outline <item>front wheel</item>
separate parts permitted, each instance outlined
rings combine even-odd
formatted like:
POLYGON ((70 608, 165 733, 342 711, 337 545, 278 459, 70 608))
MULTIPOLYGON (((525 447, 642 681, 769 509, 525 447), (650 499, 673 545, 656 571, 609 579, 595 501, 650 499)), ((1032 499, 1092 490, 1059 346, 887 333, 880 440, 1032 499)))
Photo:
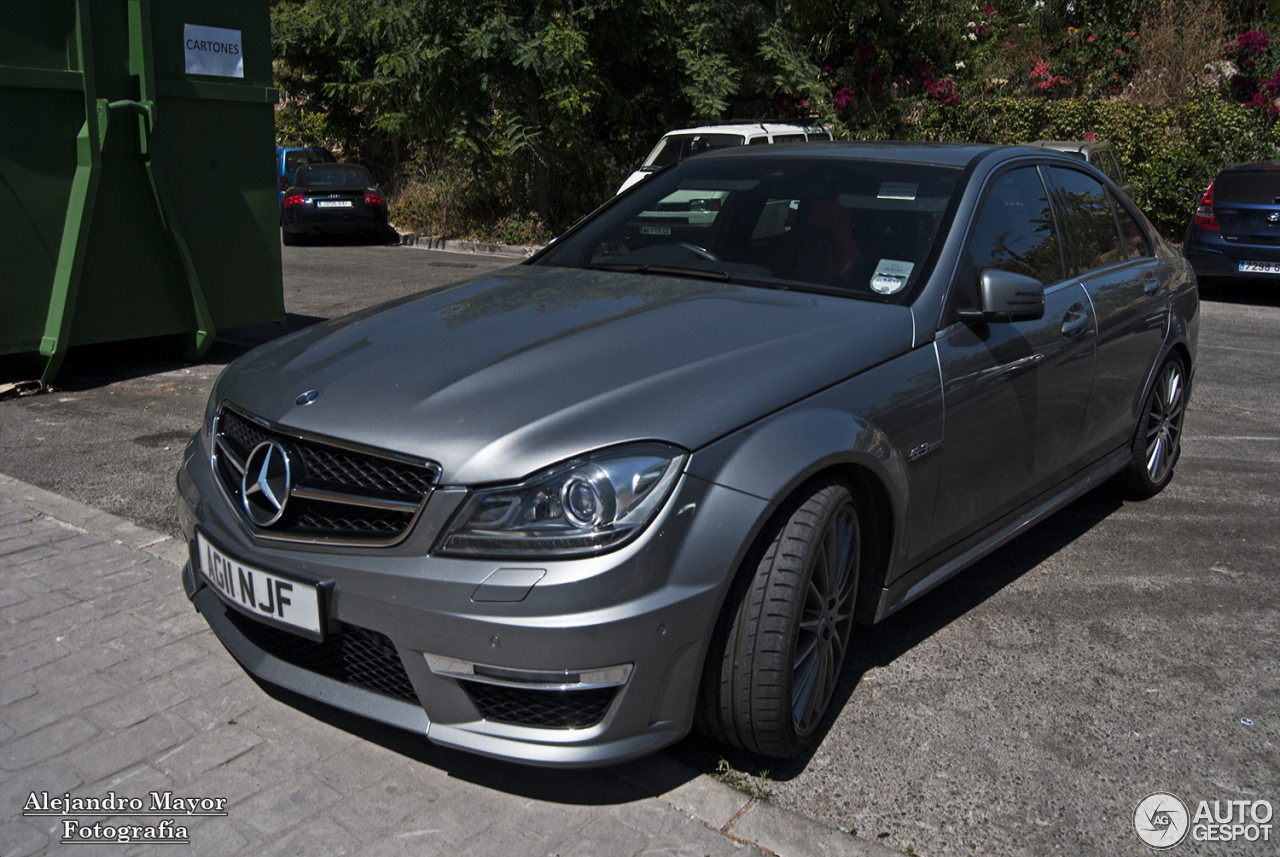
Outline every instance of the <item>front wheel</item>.
POLYGON ((1175 354, 1169 357, 1162 366, 1144 404, 1133 440, 1129 468, 1122 476, 1122 486, 1136 495, 1147 497, 1157 494, 1171 481, 1174 467, 1180 455, 1180 443, 1187 399, 1187 382, 1185 365, 1181 357, 1175 354))
POLYGON ((798 754, 812 742, 830 704, 849 645, 860 571, 861 525, 852 494, 845 483, 833 480, 820 483, 800 497, 759 558, 750 582, 725 609, 729 611, 708 656, 698 708, 698 726, 707 736, 760 754, 784 758, 798 754))

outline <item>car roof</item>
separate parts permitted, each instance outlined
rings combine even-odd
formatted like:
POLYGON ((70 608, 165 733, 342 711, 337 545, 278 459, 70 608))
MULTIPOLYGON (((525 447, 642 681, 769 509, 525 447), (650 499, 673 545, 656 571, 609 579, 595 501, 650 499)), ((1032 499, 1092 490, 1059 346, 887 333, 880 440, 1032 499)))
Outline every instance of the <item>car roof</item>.
POLYGON ((1113 148, 1112 143, 1106 140, 1038 140, 1027 143, 1026 145, 1039 147, 1059 151, 1073 153, 1086 153, 1100 149, 1113 148))
POLYGON ((904 141, 880 142, 827 142, 772 146, 763 151, 761 147, 734 147, 714 150, 697 156, 698 161, 727 158, 745 158, 760 157, 798 159, 831 158, 875 160, 962 167, 979 157, 995 153, 1046 154, 1043 150, 1018 147, 975 144, 904 141))
POLYGON ((1280 171, 1280 162, 1270 161, 1255 162, 1225 165, 1221 168, 1219 173, 1233 172, 1264 171, 1280 171))
POLYGON ((698 126, 689 128, 677 129, 666 132, 662 137, 690 134, 743 134, 759 131, 764 131, 771 134, 805 132, 810 133, 827 131, 823 126, 785 123, 759 122, 745 122, 698 126))

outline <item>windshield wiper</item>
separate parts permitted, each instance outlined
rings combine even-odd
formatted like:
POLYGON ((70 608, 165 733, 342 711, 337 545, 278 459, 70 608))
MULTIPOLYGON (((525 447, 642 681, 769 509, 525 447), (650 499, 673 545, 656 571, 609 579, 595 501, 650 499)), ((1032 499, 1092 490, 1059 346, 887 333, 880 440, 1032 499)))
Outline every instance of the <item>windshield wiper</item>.
POLYGON ((605 263, 581 266, 586 269, 645 274, 651 274, 686 277, 724 282, 731 280, 729 272, 682 267, 658 265, 614 264, 605 263))

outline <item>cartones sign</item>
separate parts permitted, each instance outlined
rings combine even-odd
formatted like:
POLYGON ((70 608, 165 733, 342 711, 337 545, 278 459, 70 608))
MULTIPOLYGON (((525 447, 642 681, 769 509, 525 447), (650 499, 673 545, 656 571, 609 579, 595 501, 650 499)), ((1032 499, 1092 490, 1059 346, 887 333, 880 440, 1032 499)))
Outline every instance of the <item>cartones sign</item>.
POLYGON ((243 60, 240 30, 184 24, 184 37, 185 69, 187 74, 199 74, 243 78, 243 60))

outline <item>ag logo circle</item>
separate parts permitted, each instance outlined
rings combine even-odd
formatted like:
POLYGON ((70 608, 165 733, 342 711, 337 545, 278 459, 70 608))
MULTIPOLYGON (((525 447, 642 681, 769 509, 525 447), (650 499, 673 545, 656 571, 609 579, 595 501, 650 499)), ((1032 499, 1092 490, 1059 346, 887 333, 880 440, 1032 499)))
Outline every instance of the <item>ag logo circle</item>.
POLYGON ((283 516, 292 486, 292 475, 288 451, 276 441, 266 441, 255 447, 246 460, 241 489, 242 505, 251 521, 261 527, 268 527, 276 523, 283 516))
POLYGON ((1186 805, 1177 797, 1171 794, 1156 791, 1142 799, 1136 807, 1134 815, 1134 825, 1136 833, 1145 844, 1157 850, 1171 849, 1181 843, 1185 838, 1189 829, 1190 818, 1186 805))

